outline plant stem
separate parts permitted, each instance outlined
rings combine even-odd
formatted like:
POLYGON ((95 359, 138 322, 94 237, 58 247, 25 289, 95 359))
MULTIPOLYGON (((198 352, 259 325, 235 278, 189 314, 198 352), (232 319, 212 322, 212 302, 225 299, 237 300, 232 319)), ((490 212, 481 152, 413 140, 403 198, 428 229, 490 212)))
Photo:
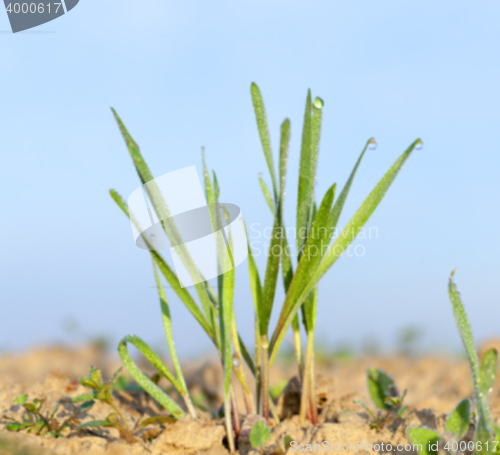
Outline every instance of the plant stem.
POLYGON ((300 416, 301 424, 305 426, 307 413, 309 406, 309 400, 310 396, 309 392, 311 377, 309 373, 311 369, 312 355, 314 346, 313 343, 313 337, 308 335, 306 352, 304 368, 302 378, 302 390, 301 397, 300 416))
POLYGON ((269 356, 268 352, 269 344, 267 336, 263 335, 261 338, 262 355, 261 362, 261 375, 262 405, 262 413, 263 417, 267 420, 269 419, 269 356))
POLYGON ((231 399, 233 418, 233 424, 235 432, 235 433, 237 439, 240 431, 239 411, 238 413, 238 411, 236 399, 234 391, 234 389, 231 385, 231 399))
POLYGON ((237 369, 239 373, 238 378, 242 384, 243 392, 247 414, 254 413, 253 398, 249 388, 248 388, 246 376, 243 363, 243 360, 239 343, 236 324, 236 319, 233 311, 232 335, 234 351, 236 359, 238 364, 237 369))
POLYGON ((302 353, 302 347, 300 331, 300 325, 298 315, 296 315, 292 323, 293 332, 294 338, 294 342, 296 354, 298 368, 299 374, 299 378, 301 381, 302 375, 303 362, 302 353))
POLYGON ((309 383, 309 402, 311 418, 311 422, 314 424, 318 424, 317 401, 316 395, 315 374, 315 370, 314 347, 314 329, 308 335, 308 347, 311 346, 311 359, 309 371, 310 378, 309 383))
POLYGON ((255 368, 256 390, 256 408, 257 414, 260 414, 262 410, 261 401, 261 391, 262 387, 261 372, 262 364, 261 366, 262 353, 261 342, 259 328, 258 318, 256 316, 255 321, 255 368))

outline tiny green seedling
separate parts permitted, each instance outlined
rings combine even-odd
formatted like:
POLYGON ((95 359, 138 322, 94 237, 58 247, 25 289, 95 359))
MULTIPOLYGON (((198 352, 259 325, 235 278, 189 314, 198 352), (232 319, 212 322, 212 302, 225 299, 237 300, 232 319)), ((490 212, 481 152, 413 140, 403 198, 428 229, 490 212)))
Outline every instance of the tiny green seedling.
POLYGON ((476 454, 499 453, 498 446, 498 441, 500 429, 491 419, 489 404, 489 396, 496 378, 498 361, 498 352, 494 349, 489 350, 484 354, 481 364, 480 362, 475 347, 471 329, 466 313, 460 298, 460 295, 453 280, 454 270, 450 277, 448 287, 449 294, 456 323, 465 348, 468 359, 473 381, 475 406, 477 413, 477 419, 475 427, 474 448, 476 454))
POLYGON ((264 421, 260 420, 255 423, 252 428, 250 435, 250 442, 253 448, 258 449, 262 449, 264 445, 270 438, 270 429, 264 421))
POLYGON ((378 410, 376 415, 366 403, 358 399, 353 400, 353 402, 361 404, 373 419, 373 421, 370 426, 377 431, 383 429, 391 414, 395 413, 397 417, 402 417, 408 406, 403 406, 403 402, 407 392, 406 388, 402 394, 400 394, 392 377, 380 369, 372 368, 367 368, 367 378, 368 388, 372 401, 378 410))
POLYGON ((109 382, 103 382, 101 370, 91 367, 88 376, 80 379, 80 384, 92 390, 92 393, 78 396, 73 399, 73 403, 83 401, 92 403, 96 400, 106 403, 114 410, 105 420, 96 420, 83 423, 74 429, 79 430, 97 427, 112 427, 118 430, 121 438, 130 443, 137 441, 136 434, 149 425, 157 423, 171 423, 176 419, 169 416, 155 416, 147 418, 142 421, 137 421, 132 428, 119 407, 115 402, 112 391, 115 387, 118 380, 121 368, 117 371, 109 382))
POLYGON ((465 441, 463 439, 469 429, 471 416, 471 403, 469 399, 463 399, 448 416, 445 426, 445 433, 442 435, 435 431, 424 427, 408 427, 407 432, 408 438, 418 451, 420 455, 424 455, 437 454, 440 447, 450 453, 457 454, 467 450, 474 451, 475 445, 473 441, 465 441))
POLYGON ((77 419, 79 415, 88 411, 93 405, 94 401, 87 401, 82 404, 79 409, 70 416, 63 420, 56 417, 60 405, 58 402, 51 413, 42 413, 45 403, 45 399, 34 399, 31 403, 27 394, 23 394, 13 400, 14 403, 24 408, 26 412, 23 416, 21 422, 15 419, 7 416, 3 417, 10 422, 5 427, 8 431, 17 432, 27 430, 27 433, 32 433, 42 436, 48 434, 54 437, 62 437, 65 429, 73 429, 79 423, 77 419))

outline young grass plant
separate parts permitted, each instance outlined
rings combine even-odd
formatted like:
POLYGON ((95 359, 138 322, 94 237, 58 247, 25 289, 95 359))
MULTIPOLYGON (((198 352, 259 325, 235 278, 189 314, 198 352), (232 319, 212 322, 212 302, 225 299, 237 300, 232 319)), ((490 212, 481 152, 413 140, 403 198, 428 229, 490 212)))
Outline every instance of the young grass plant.
MULTIPOLYGON (((375 147, 374 139, 368 140, 350 176, 336 200, 336 185, 332 184, 318 205, 314 192, 324 103, 319 97, 312 101, 310 90, 307 95, 300 154, 299 185, 296 214, 296 230, 301 234, 291 241, 287 240, 284 218, 285 189, 291 127, 288 118, 281 126, 278 172, 275 168, 267 119, 261 92, 256 84, 251 84, 251 93, 260 137, 271 180, 270 190, 262 177, 258 178, 273 219, 273 228, 266 269, 261 280, 250 246, 248 259, 250 282, 255 309, 255 358, 251 356, 238 333, 233 309, 234 289, 234 269, 218 277, 218 294, 214 292, 207 281, 194 285, 196 296, 181 286, 175 273, 158 251, 150 249, 155 277, 157 283, 166 335, 176 374, 171 372, 145 342, 136 336, 128 336, 119 344, 119 353, 126 368, 137 382, 176 418, 183 417, 184 411, 177 403, 140 371, 129 355, 127 344, 133 344, 158 371, 172 384, 184 401, 185 408, 192 416, 196 415, 178 363, 172 336, 172 325, 167 299, 160 280, 162 275, 211 340, 219 353, 224 371, 224 410, 229 448, 234 451, 233 429, 238 433, 238 421, 231 379, 231 371, 243 387, 247 414, 259 412, 267 419, 278 420, 270 395, 269 374, 288 329, 293 328, 296 354, 302 386, 301 418, 317 423, 314 365, 314 338, 317 304, 317 287, 320 280, 356 237, 384 196, 410 154, 423 144, 419 139, 412 143, 380 181, 332 244, 332 233, 336 228, 352 183, 365 152, 375 147), (280 268, 286 295, 285 300, 279 311, 279 320, 274 330, 270 332, 270 320, 273 309, 280 268), (257 380, 255 394, 248 388, 243 361, 257 380), (303 356, 298 313, 300 309, 307 338, 305 356, 303 356), (290 242, 296 246, 296 264, 294 272, 293 255, 289 253, 290 242)), ((168 218, 168 208, 153 181, 153 177, 136 143, 114 110, 115 117, 141 181, 155 210, 161 219, 168 218)), ((218 205, 220 187, 215 173, 209 174, 203 153, 204 186, 214 232, 225 215, 218 205)), ((139 229, 138 222, 118 193, 111 189, 110 194, 120 208, 139 229)), ((173 244, 179 244, 178 232, 166 222, 161 223, 167 236, 173 244)))
POLYGON ((462 400, 448 417, 445 428, 446 432, 442 435, 428 428, 416 427, 408 427, 407 434, 413 444, 420 444, 424 448, 419 451, 421 455, 436 454, 441 445, 447 452, 458 453, 466 451, 473 452, 479 455, 500 453, 498 439, 500 435, 500 428, 492 420, 489 407, 489 397, 496 378, 498 362, 498 352, 494 349, 489 349, 484 355, 480 363, 475 347, 470 325, 458 291, 453 279, 455 271, 453 271, 449 279, 448 290, 454 316, 467 356, 472 375, 474 392, 474 402, 476 410, 474 441, 467 441, 463 439, 469 427, 471 416, 471 404, 469 399, 462 400))
POLYGON ((484 354, 481 364, 477 355, 469 322, 454 281, 453 283, 453 278, 455 271, 453 271, 450 277, 448 287, 449 295, 452 305, 453 312, 458 329, 464 345, 472 375, 474 391, 474 398, 477 414, 477 418, 475 434, 476 453, 488 453, 492 440, 498 438, 499 429, 494 423, 491 418, 489 406, 489 396, 496 377, 498 361, 498 354, 495 349, 491 349, 484 354))

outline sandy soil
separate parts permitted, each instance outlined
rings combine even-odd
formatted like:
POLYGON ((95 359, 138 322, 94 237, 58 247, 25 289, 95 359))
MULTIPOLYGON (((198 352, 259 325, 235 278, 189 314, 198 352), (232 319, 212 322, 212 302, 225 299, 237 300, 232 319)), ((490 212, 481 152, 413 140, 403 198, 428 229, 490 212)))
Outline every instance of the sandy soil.
MULTIPOLYGON (((375 444, 393 444, 392 453, 414 453, 403 450, 398 452, 395 446, 408 443, 405 432, 407 426, 422 425, 441 431, 445 417, 462 398, 471 397, 471 376, 465 359, 426 356, 420 357, 391 356, 363 358, 335 362, 327 368, 319 365, 317 385, 320 425, 302 427, 295 413, 298 396, 291 383, 286 396, 282 395, 278 403, 278 412, 289 417, 272 430, 271 440, 259 451, 252 449, 248 440, 249 422, 243 424, 238 446, 239 454, 269 454, 297 453, 290 449, 286 452, 283 443, 285 435, 302 444, 321 444, 325 441, 343 445, 363 440, 368 446, 359 447, 359 452, 388 452, 375 444), (354 397, 370 403, 366 385, 366 369, 369 365, 380 368, 393 376, 400 390, 409 389, 405 403, 410 407, 403 419, 393 418, 380 432, 370 428, 370 418, 361 406, 353 403, 354 397)), ((61 416, 68 416, 75 408, 70 398, 89 392, 75 381, 86 375, 90 364, 101 368, 108 379, 120 365, 119 359, 88 346, 77 349, 49 348, 36 350, 21 354, 0 356, 0 454, 65 454, 153 455, 166 454, 219 454, 228 453, 224 445, 225 430, 221 421, 212 419, 207 412, 196 421, 188 418, 172 423, 156 426, 154 440, 146 442, 142 439, 132 444, 126 444, 115 429, 102 429, 74 432, 63 438, 42 437, 24 433, 13 433, 5 430, 5 415, 20 419, 24 410, 13 403, 13 399, 25 392, 32 398, 45 398, 47 409, 52 409, 57 402, 61 403, 61 416)), ((217 410, 222 402, 221 389, 221 370, 215 359, 206 359, 183 366, 192 395, 206 397, 206 402, 213 411, 217 410)), ((116 392, 116 396, 131 422, 145 415, 154 415, 163 412, 153 400, 145 400, 142 393, 116 392)), ((109 407, 98 402, 88 413, 81 416, 81 421, 104 419, 109 413, 109 407)), ((294 369, 276 367, 272 373, 271 384, 280 384, 296 375, 294 369)), ((500 388, 498 380, 490 401, 494 420, 500 422, 500 388)), ((482 351, 489 346, 500 347, 500 341, 491 341, 482 347, 482 351)), ((239 396, 243 420, 243 402, 239 396)))

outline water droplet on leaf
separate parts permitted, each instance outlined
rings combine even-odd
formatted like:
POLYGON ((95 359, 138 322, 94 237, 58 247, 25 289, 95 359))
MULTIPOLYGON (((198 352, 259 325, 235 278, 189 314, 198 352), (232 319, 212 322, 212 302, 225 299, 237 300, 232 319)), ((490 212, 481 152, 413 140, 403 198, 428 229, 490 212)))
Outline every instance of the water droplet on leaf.
POLYGON ((420 139, 415 147, 416 150, 420 150, 423 149, 424 144, 420 139))
POLYGON ((322 109, 324 107, 324 103, 322 99, 318 97, 316 97, 313 104, 316 109, 322 109))
POLYGON ((374 150, 376 149, 378 145, 374 138, 369 139, 368 148, 370 150, 374 150))

